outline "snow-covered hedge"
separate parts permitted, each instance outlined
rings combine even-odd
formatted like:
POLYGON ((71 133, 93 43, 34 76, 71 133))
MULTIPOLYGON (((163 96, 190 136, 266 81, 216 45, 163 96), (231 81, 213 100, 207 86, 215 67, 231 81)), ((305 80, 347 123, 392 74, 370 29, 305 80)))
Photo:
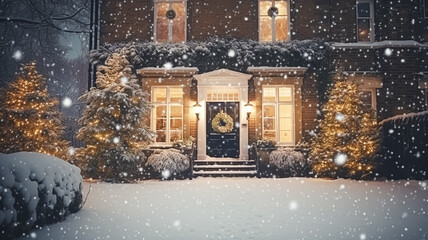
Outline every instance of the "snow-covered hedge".
POLYGON ((168 178, 170 174, 176 176, 188 170, 189 170, 190 163, 188 158, 186 155, 182 154, 177 150, 173 149, 169 149, 165 150, 162 150, 159 152, 152 154, 148 159, 146 163, 146 167, 151 167, 155 171, 162 174, 164 178, 168 178))
POLYGON ((82 178, 80 174, 80 169, 68 163, 61 159, 39 153, 20 152, 11 154, 0 154, 0 239, 4 239, 46 224, 62 220, 69 214, 78 211, 82 201, 82 178))
POLYGON ((382 164, 379 168, 379 174, 388 178, 397 179, 428 179, 428 111, 395 116, 384 120, 380 122, 381 130, 381 146, 377 161, 382 164))
POLYGON ((269 165, 274 166, 278 171, 283 173, 287 176, 303 176, 308 168, 309 166, 307 161, 302 153, 300 152, 288 149, 282 149, 273 151, 269 155, 269 165))

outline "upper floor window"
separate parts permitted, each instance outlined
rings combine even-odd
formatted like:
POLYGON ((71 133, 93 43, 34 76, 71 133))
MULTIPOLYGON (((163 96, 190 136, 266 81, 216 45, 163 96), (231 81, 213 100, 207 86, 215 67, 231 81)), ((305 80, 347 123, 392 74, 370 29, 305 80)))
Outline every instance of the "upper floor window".
POLYGON ((357 31, 358 37, 357 35, 357 40, 363 42, 369 42, 374 41, 374 9, 373 0, 358 0, 357 3, 357 31))
POLYGON ((284 41, 289 40, 289 0, 259 0, 259 40, 264 42, 277 41, 284 41))
POLYGON ((155 20, 154 22, 155 26, 154 37, 155 41, 160 42, 186 42, 186 22, 187 18, 186 7, 186 1, 178 0, 179 1, 173 0, 158 0, 160 1, 155 0, 155 20))

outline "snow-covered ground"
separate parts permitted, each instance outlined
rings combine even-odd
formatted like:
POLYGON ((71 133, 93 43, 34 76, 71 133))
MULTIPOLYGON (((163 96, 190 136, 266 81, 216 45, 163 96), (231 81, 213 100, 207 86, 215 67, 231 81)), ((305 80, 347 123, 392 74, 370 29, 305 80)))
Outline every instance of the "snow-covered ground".
MULTIPOLYGON (((409 181, 383 182, 362 182, 347 180, 332 180, 297 178, 287 179, 199 178, 194 180, 168 181, 145 181, 138 184, 113 184, 103 183, 93 184, 86 204, 81 211, 68 217, 65 221, 45 227, 30 234, 27 238, 35 237, 39 239, 160 239, 428 239, 428 197, 427 182, 409 181)), ((89 185, 85 182, 84 189, 86 195, 89 185)))

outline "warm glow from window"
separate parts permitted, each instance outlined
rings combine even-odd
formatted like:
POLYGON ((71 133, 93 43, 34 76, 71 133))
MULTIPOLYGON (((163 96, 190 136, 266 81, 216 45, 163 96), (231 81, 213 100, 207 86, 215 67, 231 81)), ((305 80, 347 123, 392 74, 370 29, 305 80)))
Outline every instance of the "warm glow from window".
POLYGON ((288 39, 288 25, 289 21, 288 10, 288 1, 263 0, 259 0, 259 37, 260 41, 284 41, 288 39), (272 6, 278 9, 278 14, 271 16, 270 17, 268 13, 272 6))
POLYGON ((186 2, 172 2, 166 1, 164 2, 155 2, 155 40, 158 42, 186 42, 186 21, 187 17, 186 10, 186 2), (174 10, 176 15, 173 19, 168 19, 166 15, 169 10, 174 10))
POLYGON ((357 28, 358 34, 358 41, 372 41, 373 35, 374 21, 373 16, 373 4, 372 0, 359 0, 357 3, 357 20, 358 30, 357 28))
POLYGON ((152 103, 154 104, 154 108, 152 116, 152 129, 157 132, 157 136, 155 142, 159 143, 163 143, 172 144, 176 140, 181 140, 183 137, 183 89, 175 87, 153 87, 152 90, 152 103))
POLYGON ((294 144, 294 110, 293 87, 287 86, 269 87, 271 86, 263 88, 263 138, 275 140, 278 144, 286 144, 290 145, 294 144))
POLYGON ((239 90, 235 89, 230 89, 219 88, 215 89, 208 89, 207 92, 207 101, 239 101, 239 90))

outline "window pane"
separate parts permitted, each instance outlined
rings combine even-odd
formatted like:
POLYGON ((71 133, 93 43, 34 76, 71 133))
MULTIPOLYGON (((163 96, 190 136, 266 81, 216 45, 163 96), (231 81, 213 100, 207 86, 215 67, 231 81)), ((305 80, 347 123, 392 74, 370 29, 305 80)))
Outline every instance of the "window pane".
POLYGON ((181 19, 174 19, 173 23, 172 36, 172 41, 175 42, 185 42, 185 21, 182 17, 181 19))
POLYGON ((170 118, 182 118, 183 111, 182 110, 182 106, 171 106, 170 109, 170 118))
POLYGON ((275 102, 276 100, 276 88, 263 88, 263 102, 275 102))
POLYGON ((171 143, 178 140, 182 140, 182 131, 171 131, 170 134, 170 141, 171 143))
POLYGON ((359 19, 358 22, 358 41, 370 41, 370 20, 368 19, 359 19))
POLYGON ((183 100, 183 89, 181 88, 170 88, 170 102, 176 102, 181 103, 183 100))
POLYGON ((284 102, 291 102, 293 101, 292 94, 292 88, 288 87, 284 88, 285 87, 281 87, 280 89, 279 87, 279 101, 284 102))
POLYGON ((276 40, 279 41, 285 41, 287 38, 288 30, 287 21, 287 17, 281 17, 279 16, 275 18, 276 24, 276 40))
POLYGON ((287 5, 287 1, 276 1, 275 3, 275 7, 279 8, 278 9, 278 16, 287 16, 288 14, 287 5))
POLYGON ((265 118, 264 121, 264 130, 275 130, 275 119, 273 118, 265 118))
POLYGON ((264 112, 263 116, 266 117, 275 117, 275 106, 273 105, 264 105, 264 112))
POLYGON ((372 92, 370 91, 362 91, 360 94, 360 100, 363 102, 364 106, 372 107, 372 92))
POLYGON ((170 122, 170 130, 182 130, 182 119, 171 119, 170 122))
POLYGON ((272 5, 272 1, 260 1, 260 5, 259 14, 261 16, 268 16, 268 11, 272 5))
POLYGON ((293 106, 291 105, 279 105, 279 112, 280 118, 292 118, 293 114, 293 108, 292 110, 293 106))
POLYGON ((153 91, 153 101, 156 102, 161 102, 165 103, 166 101, 166 88, 154 88, 153 91))
POLYGON ((169 7, 169 3, 156 3, 157 5, 157 12, 156 16, 161 17, 166 17, 166 12, 168 11, 169 7))
POLYGON ((168 41, 168 30, 169 20, 165 18, 157 18, 156 35, 156 40, 159 42, 164 42, 168 41))
POLYGON ((259 27, 260 35, 260 41, 272 41, 272 20, 271 18, 267 16, 268 17, 260 17, 260 29, 259 27))
POLYGON ((156 142, 166 142, 166 132, 164 131, 156 131, 157 135, 156 142))
POLYGON ((357 8, 358 17, 370 17, 370 3, 358 3, 357 8))
POLYGON ((292 143, 293 141, 293 132, 291 131, 280 131, 280 137, 279 141, 282 143, 292 143))
POLYGON ((276 138, 276 132, 274 131, 264 131, 263 133, 263 137, 264 139, 277 141, 276 138))

